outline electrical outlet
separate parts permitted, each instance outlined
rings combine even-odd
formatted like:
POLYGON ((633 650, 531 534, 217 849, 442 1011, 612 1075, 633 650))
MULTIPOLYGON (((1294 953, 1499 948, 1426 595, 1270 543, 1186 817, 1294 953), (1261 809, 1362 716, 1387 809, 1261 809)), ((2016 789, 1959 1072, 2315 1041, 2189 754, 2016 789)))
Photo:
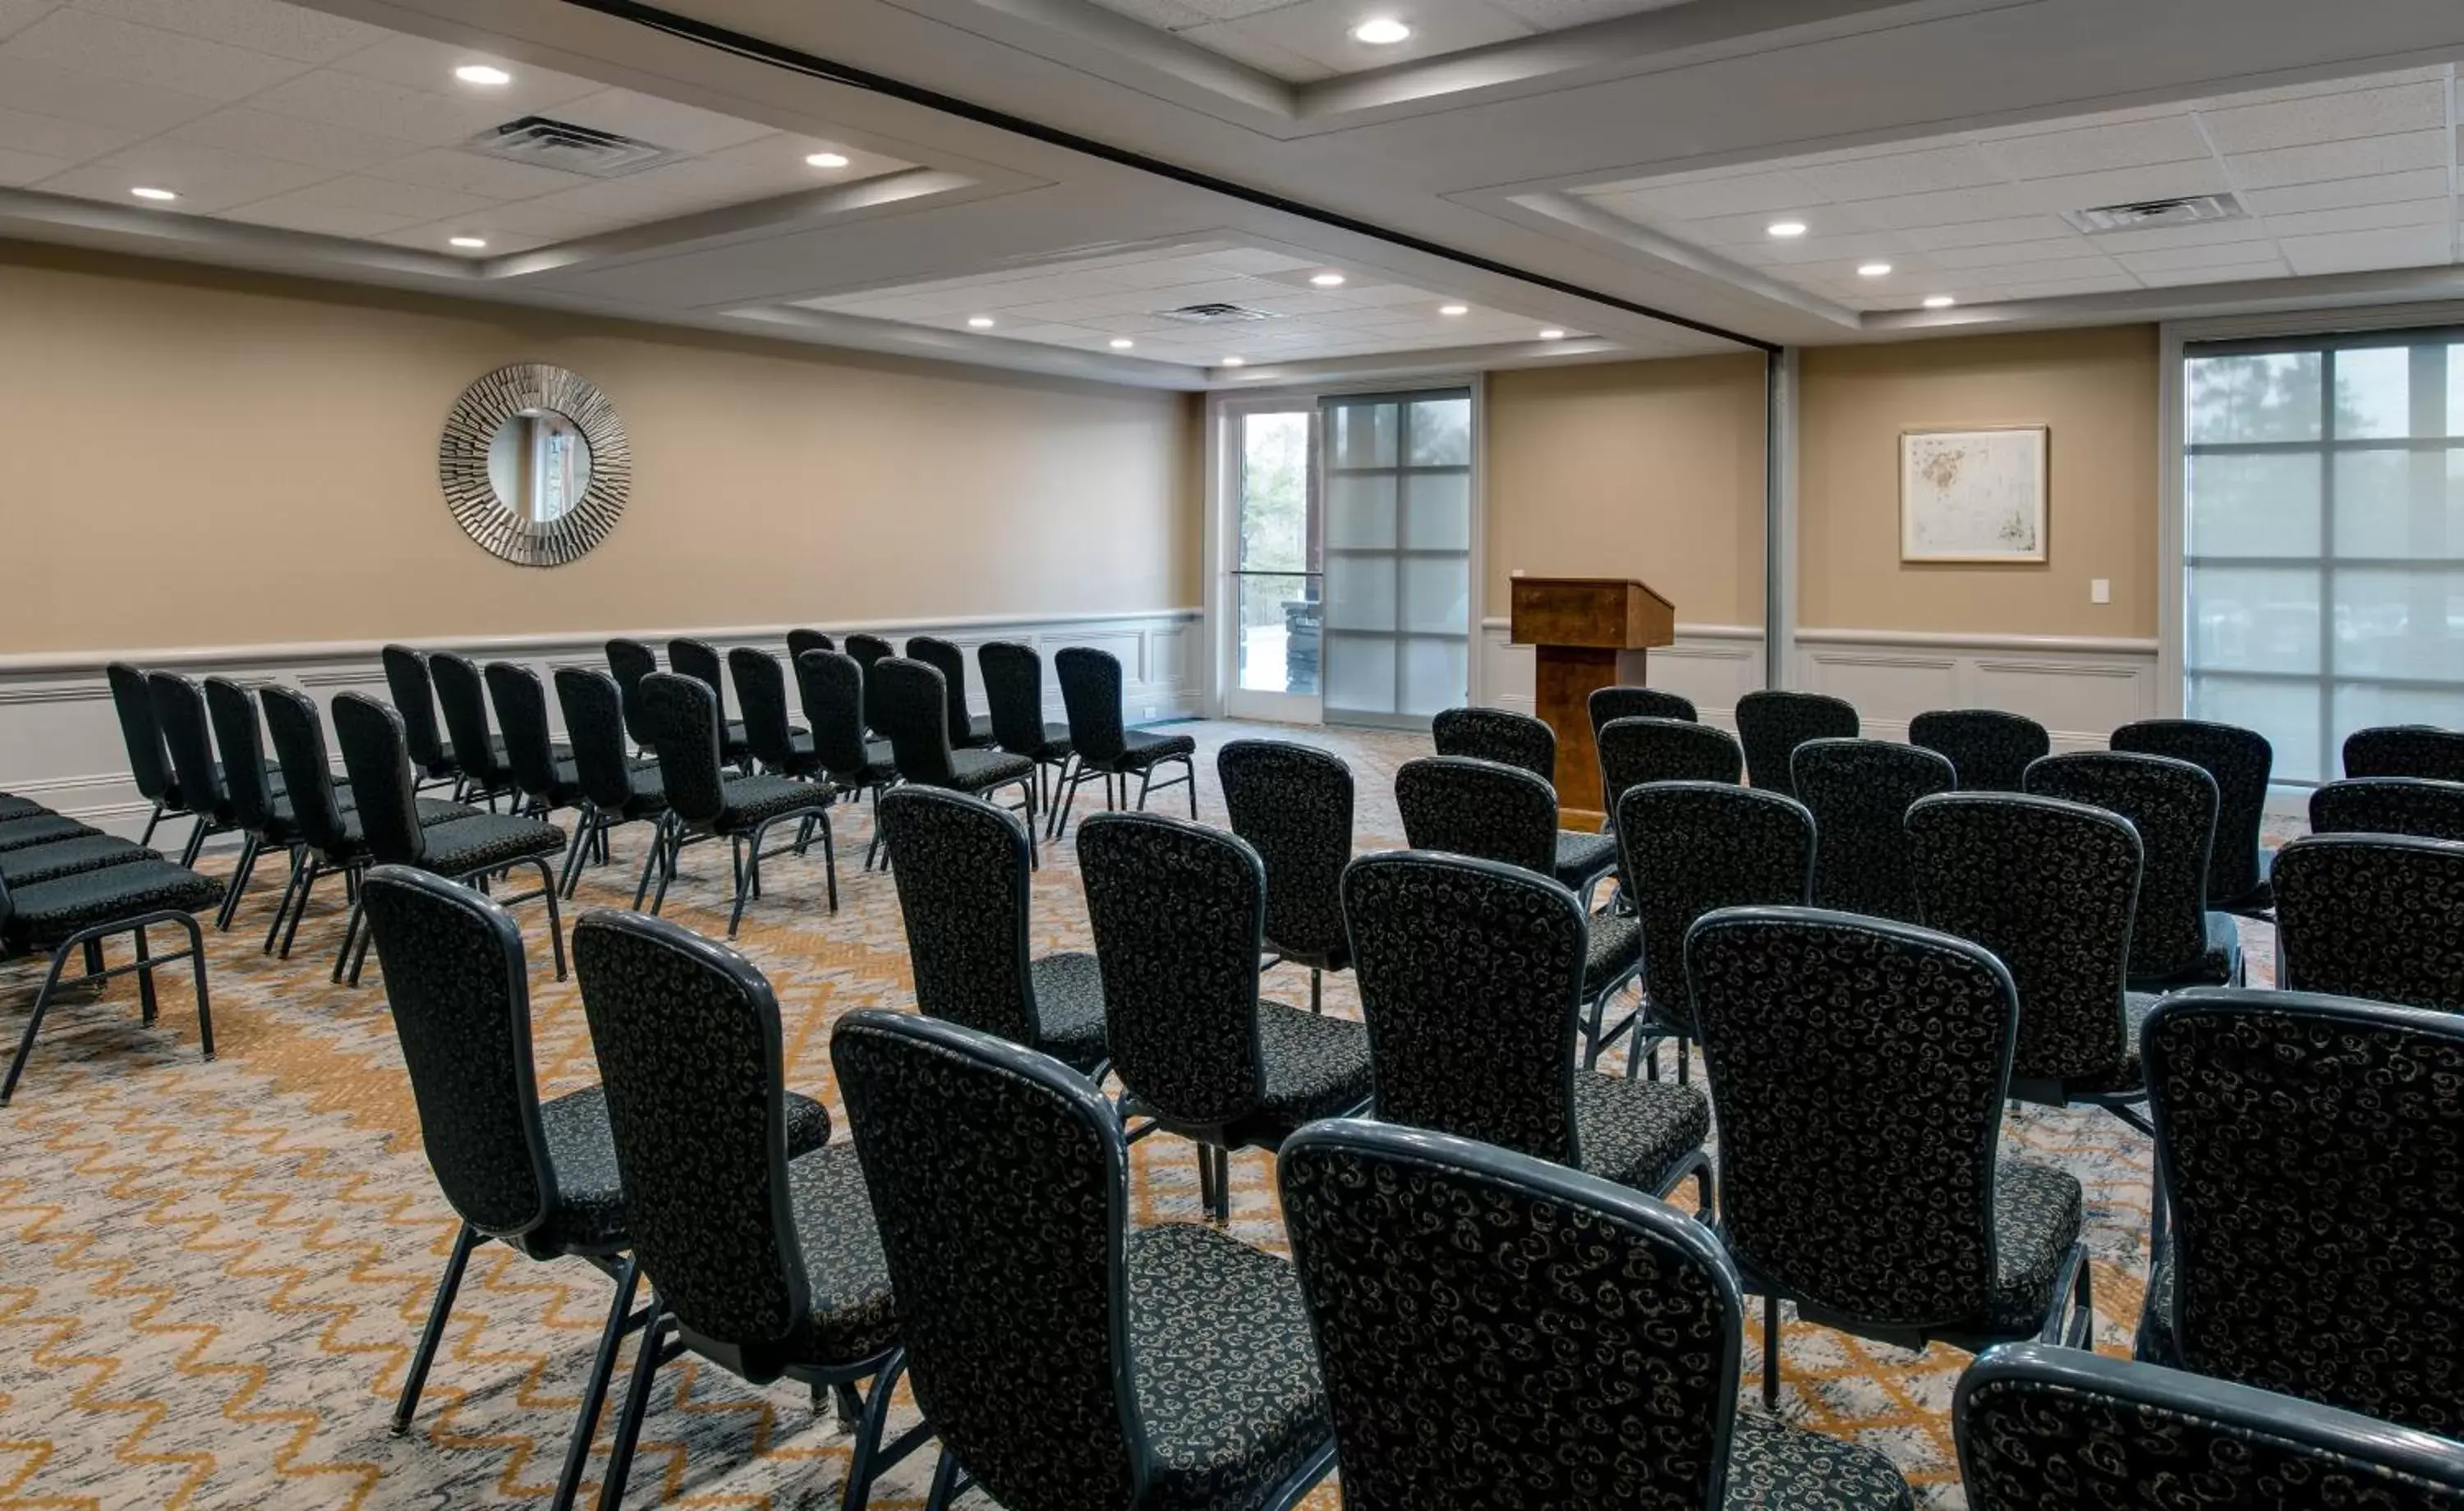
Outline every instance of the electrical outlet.
POLYGON ((2090 586, 2091 602, 2097 604, 2109 604, 2112 597, 2110 580, 2100 578, 2092 580, 2090 586))

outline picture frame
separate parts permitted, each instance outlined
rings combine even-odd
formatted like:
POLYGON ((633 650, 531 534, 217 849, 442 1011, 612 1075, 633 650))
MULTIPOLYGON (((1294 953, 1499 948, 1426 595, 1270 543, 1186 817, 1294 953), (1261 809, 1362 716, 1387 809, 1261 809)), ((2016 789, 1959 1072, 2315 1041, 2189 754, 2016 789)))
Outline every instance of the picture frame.
POLYGON ((1991 426, 1919 427, 1903 429, 1900 442, 1901 560, 1921 563, 2044 563, 2048 558, 2050 427, 2039 423, 1991 426))

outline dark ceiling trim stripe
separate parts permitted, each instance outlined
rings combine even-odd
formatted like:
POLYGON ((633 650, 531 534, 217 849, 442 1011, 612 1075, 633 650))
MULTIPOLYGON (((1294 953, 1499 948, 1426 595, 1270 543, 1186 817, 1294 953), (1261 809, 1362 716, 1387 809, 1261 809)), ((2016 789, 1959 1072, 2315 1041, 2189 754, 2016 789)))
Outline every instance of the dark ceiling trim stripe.
POLYGON ((1268 208, 1739 344, 1771 355, 1782 349, 1773 342, 1348 216, 935 91, 673 13, 635 0, 562 0, 566 4, 637 24, 701 45, 839 84, 887 96, 1268 208))

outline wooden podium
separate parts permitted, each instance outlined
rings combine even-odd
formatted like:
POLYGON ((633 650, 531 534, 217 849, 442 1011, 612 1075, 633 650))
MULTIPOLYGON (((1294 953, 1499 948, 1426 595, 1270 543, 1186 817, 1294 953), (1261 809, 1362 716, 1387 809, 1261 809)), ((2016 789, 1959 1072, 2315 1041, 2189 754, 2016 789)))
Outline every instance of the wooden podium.
POLYGON ((1588 706, 1591 692, 1601 687, 1644 684, 1646 647, 1674 644, 1674 605, 1650 587, 1633 580, 1579 578, 1516 578, 1511 580, 1510 641, 1536 647, 1535 712, 1556 736, 1555 785, 1561 808, 1576 821, 1599 820, 1603 803, 1597 757, 1588 706))

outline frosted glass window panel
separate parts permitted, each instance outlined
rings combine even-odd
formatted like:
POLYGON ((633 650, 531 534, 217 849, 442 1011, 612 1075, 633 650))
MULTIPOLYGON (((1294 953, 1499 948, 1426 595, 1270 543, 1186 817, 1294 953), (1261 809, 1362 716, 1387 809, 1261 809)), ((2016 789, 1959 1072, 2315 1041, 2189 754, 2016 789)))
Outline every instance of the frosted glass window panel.
POLYGON ((2464 342, 2450 343, 2445 350, 2446 372, 2446 418, 2445 434, 2450 437, 2464 437, 2464 342))
POLYGON ((1398 478, 1393 473, 1360 475, 1331 474, 1327 480, 1327 515, 1325 523, 1325 543, 1328 549, 1393 549, 1397 544, 1398 478))
POLYGON ((2271 777, 2281 781, 2317 782, 2335 775, 2321 771, 2321 749, 2320 735, 2321 697, 2316 682, 2244 680, 2221 676, 2204 677, 2193 674, 2188 682, 2185 712, 2188 717, 2237 725, 2259 731, 2269 738, 2275 752, 2271 777))
POLYGON ((1362 631, 1391 632, 1397 627, 1397 559, 1387 556, 1355 556, 1329 553, 1326 563, 1327 623, 1330 628, 1362 631))
POLYGON ((1468 396, 1418 401, 1410 405, 1409 425, 1410 446, 1409 464, 1416 467, 1469 466, 1471 409, 1468 396))
POLYGON ((2326 775, 2341 776, 2341 750, 2343 739, 2356 730, 2385 725, 2428 724, 2450 729, 2464 728, 2464 687, 2436 690, 2390 688, 2362 684, 2343 684, 2335 689, 2332 735, 2337 770, 2326 775))
POLYGON ((1396 713, 1397 642, 1390 637, 1354 635, 1332 630, 1326 636, 1325 700, 1328 709, 1365 713, 1396 713))
POLYGON ((1459 640, 1438 641, 1416 638, 1403 643, 1403 706, 1398 712, 1416 715, 1432 716, 1450 708, 1462 706, 1467 699, 1467 644, 1459 640))
POLYGON ((1468 628, 1468 558, 1408 557, 1401 559, 1402 588, 1401 628, 1425 633, 1467 634, 1468 628))
POLYGON ((2320 576, 2314 569, 2199 567, 2189 573, 2189 637, 2187 666, 2193 670, 2233 669, 2284 673, 2317 673, 2320 669, 2320 576))
POLYGON ((1470 476, 1466 473, 1416 473, 1406 480, 1405 528, 1402 544, 1411 549, 1469 551, 1470 543, 1470 476))
POLYGON ((2336 671, 2339 676, 2381 677, 2440 681, 2464 676, 2464 572, 2344 569, 2335 577, 2336 671))
POLYGON ((2334 549, 2339 557, 2391 558, 2464 558, 2464 451, 2414 450, 2341 451, 2333 460, 2336 497, 2334 549))
POLYGON ((2400 438, 2410 436, 2410 351, 2408 346, 2341 350, 2335 357, 2335 434, 2338 439, 2400 438))
POLYGON ((2321 460, 2317 453, 2243 453, 2194 455, 2189 459, 2188 522, 2189 554, 2206 557, 2317 557, 2321 542, 2321 460))
POLYGON ((2299 441, 2320 439, 2321 355, 2313 352, 2222 356, 2186 361, 2187 422, 2192 443, 2299 441))
POLYGON ((1330 407, 1331 465, 1340 468, 1383 468, 1397 466, 1397 435, 1400 405, 1395 403, 1337 405, 1330 407))

